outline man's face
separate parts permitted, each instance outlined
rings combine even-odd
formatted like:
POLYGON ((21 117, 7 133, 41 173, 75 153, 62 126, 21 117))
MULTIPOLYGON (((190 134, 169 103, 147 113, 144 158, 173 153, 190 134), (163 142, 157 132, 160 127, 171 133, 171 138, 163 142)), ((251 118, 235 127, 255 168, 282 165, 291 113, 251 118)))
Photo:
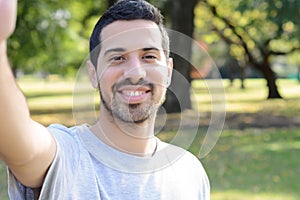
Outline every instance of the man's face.
POLYGON ((172 63, 171 59, 167 59, 162 48, 162 38, 161 33, 158 27, 154 22, 143 20, 132 20, 130 21, 117 21, 110 24, 104 28, 101 34, 101 50, 99 55, 97 68, 100 87, 101 99, 103 106, 116 118, 125 122, 141 123, 154 116, 158 108, 162 103, 164 99, 167 85, 171 77, 172 63))

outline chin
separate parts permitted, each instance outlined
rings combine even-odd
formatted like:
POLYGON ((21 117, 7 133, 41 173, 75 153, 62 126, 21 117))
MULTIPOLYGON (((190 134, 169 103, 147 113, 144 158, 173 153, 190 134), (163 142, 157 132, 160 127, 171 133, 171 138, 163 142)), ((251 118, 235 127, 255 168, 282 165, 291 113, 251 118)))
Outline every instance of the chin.
POLYGON ((129 123, 141 124, 152 119, 155 115, 157 111, 157 106, 152 105, 134 104, 135 105, 119 106, 114 108, 117 108, 113 110, 113 116, 124 122, 129 123))

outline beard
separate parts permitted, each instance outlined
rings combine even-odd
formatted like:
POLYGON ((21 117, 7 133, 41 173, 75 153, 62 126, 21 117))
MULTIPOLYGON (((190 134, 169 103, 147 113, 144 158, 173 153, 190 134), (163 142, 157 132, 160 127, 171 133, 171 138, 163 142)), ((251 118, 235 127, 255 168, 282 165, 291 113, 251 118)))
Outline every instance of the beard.
POLYGON ((124 106, 126 105, 120 105, 117 101, 113 101, 112 104, 112 115, 116 117, 124 122, 129 123, 135 123, 137 124, 142 123, 151 118, 151 116, 153 116, 157 109, 152 105, 149 104, 151 103, 144 104, 146 103, 140 104, 135 104, 124 106))
POLYGON ((113 95, 111 99, 111 104, 109 104, 107 100, 106 101, 100 89, 100 93, 101 103, 103 104, 107 111, 109 111, 113 117, 118 119, 126 123, 132 123, 139 124, 144 122, 149 119, 152 119, 155 115, 158 109, 162 103, 162 100, 158 101, 158 103, 155 102, 153 95, 155 88, 154 84, 149 83, 142 80, 137 83, 133 84, 129 80, 125 80, 119 83, 118 83, 113 86, 113 95), (150 99, 145 102, 138 104, 126 104, 122 103, 116 98, 116 94, 117 92, 119 87, 123 85, 147 85, 151 88, 151 92, 152 94, 150 99))

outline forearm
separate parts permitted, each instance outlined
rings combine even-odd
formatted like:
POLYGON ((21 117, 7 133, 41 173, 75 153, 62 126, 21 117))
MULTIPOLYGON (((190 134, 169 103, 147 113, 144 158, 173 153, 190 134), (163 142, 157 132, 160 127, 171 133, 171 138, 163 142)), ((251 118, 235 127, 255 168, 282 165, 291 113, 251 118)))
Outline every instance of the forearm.
POLYGON ((25 185, 32 187, 39 187, 42 185, 46 172, 54 157, 56 149, 55 141, 54 140, 45 127, 36 122, 31 119, 28 107, 24 96, 17 86, 6 55, 5 44, 0 44, 0 159, 4 161, 13 172, 16 177, 25 185))
POLYGON ((25 97, 24 96, 17 86, 12 72, 9 64, 6 52, 6 45, 4 41, 0 46, 0 123, 0 153, 5 157, 14 157, 13 154, 15 154, 19 149, 22 145, 24 147, 25 136, 22 132, 27 125, 31 121, 25 97))
POLYGON ((27 186, 34 187, 40 187, 42 184, 47 170, 53 161, 56 150, 56 145, 54 139, 45 127, 36 122, 31 119, 25 97, 19 89, 16 83, 8 61, 6 50, 6 41, 14 30, 17 11, 17 0, 0 0, 0 159, 5 161, 8 166, 21 183, 27 186))

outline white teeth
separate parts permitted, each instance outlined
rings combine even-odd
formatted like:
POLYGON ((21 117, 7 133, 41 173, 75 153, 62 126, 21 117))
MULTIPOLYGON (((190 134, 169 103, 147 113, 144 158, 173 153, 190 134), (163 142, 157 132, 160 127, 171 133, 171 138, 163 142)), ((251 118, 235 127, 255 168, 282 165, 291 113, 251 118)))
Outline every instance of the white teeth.
POLYGON ((140 91, 126 91, 125 94, 126 95, 130 97, 132 97, 139 96, 144 94, 144 92, 140 91))

